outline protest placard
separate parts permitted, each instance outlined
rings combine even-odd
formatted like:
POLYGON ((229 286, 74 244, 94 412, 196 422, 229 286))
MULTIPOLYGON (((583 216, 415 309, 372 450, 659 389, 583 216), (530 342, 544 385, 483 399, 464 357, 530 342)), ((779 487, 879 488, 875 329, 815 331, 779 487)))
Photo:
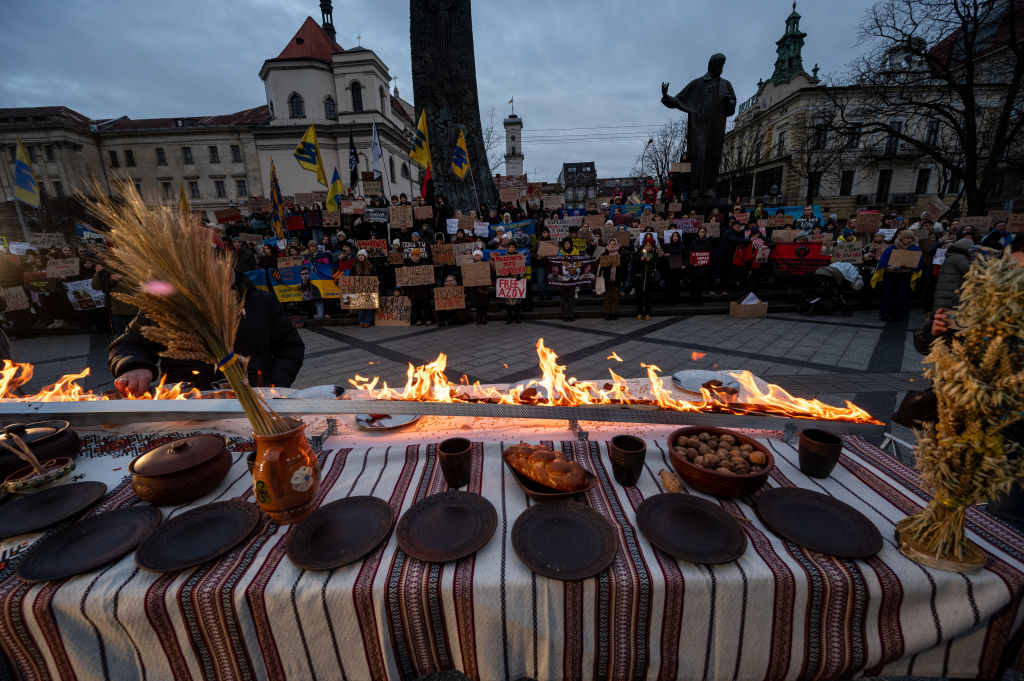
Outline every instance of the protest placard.
POLYGON ((877 233, 882 234, 884 239, 887 241, 891 241, 897 232, 898 230, 894 228, 887 228, 883 229, 879 229, 877 233))
POLYGON ((601 226, 601 233, 603 241, 607 243, 609 239, 615 236, 617 230, 614 225, 609 225, 606 223, 601 226))
POLYGON ((824 232, 819 234, 812 234, 808 236, 808 241, 813 243, 816 242, 820 243, 832 241, 832 235, 824 232))
POLYGON ((498 277, 502 277, 519 274, 525 274, 525 260, 523 254, 502 255, 492 254, 490 260, 494 265, 495 272, 498 277))
POLYGON ((490 225, 486 222, 472 222, 472 233, 478 237, 487 238, 490 233, 490 225))
POLYGON ((296 203, 294 195, 281 195, 281 205, 286 206, 294 206, 296 203))
POLYGON ((920 262, 922 253, 918 250, 900 249, 893 249, 890 253, 888 263, 890 267, 901 267, 916 268, 920 262))
POLYGON ((433 208, 430 206, 414 206, 413 211, 414 219, 421 220, 429 220, 433 218, 433 208))
POLYGON ((366 205, 364 200, 346 200, 339 202, 339 209, 342 214, 363 214, 365 211, 366 205))
POLYGON ((489 262, 469 262, 461 265, 463 285, 467 287, 480 286, 489 286, 491 283, 491 267, 489 262))
POLYGON ((264 197, 249 197, 248 201, 248 205, 251 211, 255 213, 265 213, 271 211, 271 199, 264 197))
POLYGON ((258 245, 262 245, 264 236, 253 233, 246 233, 242 232, 238 235, 243 243, 253 243, 258 245))
POLYGON ((102 291, 97 291, 91 287, 91 280, 87 279, 64 283, 68 297, 74 309, 79 310, 90 310, 104 307, 104 295, 102 291))
POLYGON ((434 295, 435 310, 452 310, 465 308, 465 290, 463 286, 445 286, 434 288, 434 295))
POLYGON ((927 201, 925 205, 925 212, 934 220, 938 220, 949 211, 949 207, 943 200, 936 196, 934 196, 927 201))
POLYGON ((542 194, 543 182, 533 182, 531 183, 527 183, 526 190, 526 197, 531 200, 536 199, 542 199, 542 194))
POLYGON ((518 200, 520 188, 511 187, 509 188, 503 188, 499 189, 499 198, 502 203, 514 202, 518 200))
POLYGON ((1006 221, 1009 215, 1009 211, 1003 210, 989 210, 987 213, 990 220, 990 225, 994 226, 996 224, 1001 221, 1006 221))
POLYGON ((241 211, 237 208, 232 207, 226 209, 214 210, 214 219, 219 224, 229 224, 243 221, 241 211))
POLYGON ((326 201, 329 193, 325 190, 316 190, 311 192, 312 198, 314 203, 324 204, 326 201))
POLYGON ((411 318, 411 302, 409 298, 405 296, 386 296, 379 299, 379 308, 375 315, 375 326, 409 326, 411 318))
POLYGON ((458 222, 458 228, 463 229, 464 232, 468 234, 474 230, 474 219, 470 216, 466 215, 462 215, 457 218, 458 222))
POLYGON ((670 173, 691 173, 691 162, 675 162, 670 164, 670 173))
POLYGON ((296 256, 292 257, 279 257, 277 263, 277 268, 282 269, 290 267, 298 267, 303 265, 304 259, 302 256, 296 256))
POLYGON ((663 235, 663 243, 669 243, 671 239, 671 234, 678 234, 682 239, 682 231, 678 229, 665 229, 663 235))
POLYGON ((393 229, 405 230, 413 228, 413 207, 410 205, 396 205, 390 207, 390 224, 393 229))
POLYGON ((777 228, 772 232, 771 237, 774 242, 781 243, 785 243, 794 242, 799 232, 795 229, 790 228, 780 229, 777 228))
POLYGON ((638 240, 642 232, 642 231, 639 227, 633 228, 635 227, 631 227, 627 229, 631 242, 634 242, 638 240))
POLYGON ((526 294, 526 279, 498 278, 496 282, 496 295, 498 298, 513 299, 524 299, 526 294))
POLYGON ((645 229, 649 227, 653 220, 653 214, 644 212, 640 217, 640 226, 645 229))
POLYGON ((55 278, 77 276, 79 273, 79 258, 67 258, 65 259, 56 259, 47 261, 47 277, 51 278, 55 278))
POLYGON ((556 255, 559 249, 557 241, 549 240, 547 241, 538 241, 537 246, 537 257, 546 257, 556 255))
POLYGON ((681 202, 675 201, 677 202, 671 202, 668 207, 669 212, 675 213, 682 210, 682 206, 681 202))
POLYGON ((387 243, 386 239, 370 239, 356 241, 357 249, 365 249, 369 258, 385 257, 387 254, 387 243))
POLYGON ((935 251, 932 261, 932 264, 937 266, 943 264, 948 250, 947 248, 940 248, 935 251))
POLYGON ((429 285, 434 285, 434 268, 430 265, 408 265, 395 269, 396 281, 396 285, 399 287, 429 285))
POLYGON ((383 196, 383 185, 382 181, 363 181, 363 194, 367 196, 383 196))
POLYGON ((776 215, 771 217, 770 222, 771 225, 777 227, 783 227, 787 225, 792 224, 793 220, 792 216, 782 215, 776 215))
POLYGON ((341 295, 377 293, 379 288, 378 276, 342 276, 337 278, 337 285, 341 295))
POLYGON ((470 243, 462 243, 460 244, 452 244, 452 248, 455 260, 455 264, 461 266, 462 264, 474 262, 472 253, 474 249, 474 244, 470 243))
POLYGON ((434 244, 432 260, 434 266, 454 266, 456 263, 454 252, 454 244, 434 244))
POLYGON ((300 206, 309 206, 314 203, 314 199, 312 193, 306 192, 296 192, 294 196, 295 203, 300 206))
POLYGON ((446 221, 446 230, 449 235, 454 235, 457 233, 459 226, 459 220, 456 218, 447 218, 446 221))
POLYGON ((717 238, 721 236, 721 224, 716 222, 709 222, 702 225, 706 231, 706 238, 717 238))
POLYGON ((597 231, 601 229, 607 221, 606 215, 601 214, 596 215, 589 215, 583 216, 583 224, 587 226, 592 231, 597 231))
POLYGON ((1024 232, 1024 214, 1010 214, 1007 218, 1007 230, 1012 233, 1017 233, 1024 232))
POLYGON ((756 249, 755 261, 761 263, 768 262, 770 256, 771 248, 766 246, 756 249))
POLYGON ((673 224, 684 234, 696 234, 701 224, 699 218, 695 217, 684 217, 673 221, 673 224))
POLYGON ((340 227, 341 223, 341 211, 327 211, 323 213, 323 226, 328 227, 340 227))
POLYGON ((388 254, 388 265, 402 265, 404 262, 404 252, 400 250, 396 251, 390 251, 388 254))
POLYGON ((861 233, 871 233, 876 231, 880 228, 882 219, 881 213, 875 212, 870 213, 866 212, 862 212, 857 215, 856 219, 855 230, 861 233))
POLYGON ((390 217, 390 212, 388 207, 366 207, 363 212, 363 223, 388 224, 390 217))
POLYGON ((616 254, 611 254, 601 255, 599 258, 599 266, 603 268, 608 267, 620 266, 620 256, 617 252, 616 254))
POLYGON ((596 279, 597 262, 587 255, 563 256, 559 255, 548 260, 548 268, 547 285, 555 287, 583 286, 588 287, 593 286, 596 279))
POLYGON ((861 264, 863 261, 863 254, 862 245, 858 242, 837 242, 832 249, 832 262, 845 262, 853 264, 861 264))
POLYGON ((0 288, 0 294, 6 306, 4 312, 10 312, 29 308, 29 301, 24 289, 21 285, 8 288, 0 288))
POLYGON ((29 234, 29 242, 32 248, 36 249, 41 248, 45 248, 60 247, 64 245, 64 239, 62 234, 58 233, 37 232, 29 234))
POLYGON ((430 251, 426 242, 420 241, 403 241, 401 244, 402 250, 405 258, 410 258, 414 250, 418 251, 421 258, 425 258, 429 257, 430 251))
POLYGON ((702 267, 709 265, 711 255, 710 251, 691 251, 689 259, 689 263, 691 266, 702 267))
POLYGON ((961 226, 970 225, 980 230, 989 230, 991 221, 988 215, 984 216, 965 216, 960 218, 960 222, 961 226))

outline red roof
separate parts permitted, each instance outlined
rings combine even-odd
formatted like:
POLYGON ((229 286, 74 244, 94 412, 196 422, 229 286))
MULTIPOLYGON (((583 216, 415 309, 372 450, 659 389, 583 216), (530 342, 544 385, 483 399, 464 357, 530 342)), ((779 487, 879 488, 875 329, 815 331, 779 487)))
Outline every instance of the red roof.
POLYGON ((310 59, 330 63, 334 53, 343 52, 343 48, 327 34, 321 26, 311 17, 308 17, 293 38, 278 56, 276 60, 310 59))
POLYGON ((268 106, 264 105, 230 114, 198 117, 157 118, 145 119, 131 119, 127 117, 112 120, 101 126, 101 132, 108 132, 189 128, 222 127, 236 125, 258 125, 270 117, 268 106), (185 125, 179 125, 178 121, 182 121, 185 125))
POLYGON ((60 118, 64 119, 73 126, 87 129, 91 122, 89 118, 65 106, 44 106, 42 107, 0 108, 0 122, 5 122, 9 119, 18 118, 60 118))

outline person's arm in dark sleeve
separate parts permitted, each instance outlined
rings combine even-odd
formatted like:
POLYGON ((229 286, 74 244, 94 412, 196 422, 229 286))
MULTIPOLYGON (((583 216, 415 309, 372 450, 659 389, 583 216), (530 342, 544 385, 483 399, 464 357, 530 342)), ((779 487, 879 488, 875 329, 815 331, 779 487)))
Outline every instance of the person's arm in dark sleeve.
POLYGON ((129 371, 142 368, 150 370, 154 377, 159 376, 159 345, 146 339, 141 332, 142 327, 149 324, 148 319, 140 312, 129 324, 125 332, 108 346, 108 366, 113 377, 116 378, 129 371))
POLYGON ((271 350, 272 356, 271 381, 274 386, 290 388, 303 364, 305 347, 300 335, 280 303, 274 299, 271 324, 271 350))

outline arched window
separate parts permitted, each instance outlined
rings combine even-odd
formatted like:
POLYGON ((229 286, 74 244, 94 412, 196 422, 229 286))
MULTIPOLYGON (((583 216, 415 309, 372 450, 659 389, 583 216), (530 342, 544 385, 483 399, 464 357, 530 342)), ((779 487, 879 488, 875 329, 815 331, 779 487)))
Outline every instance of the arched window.
POLYGON ((324 114, 326 119, 332 120, 336 118, 336 105, 334 100, 331 96, 327 96, 324 101, 324 114))
POLYGON ((305 118, 304 103, 303 97, 297 93, 293 93, 288 99, 290 114, 290 118, 305 118))
POLYGON ((404 162, 401 167, 401 177, 406 178, 410 178, 408 165, 404 162))
POLYGON ((361 85, 357 82, 353 82, 351 86, 352 106, 353 112, 363 112, 362 90, 361 85))
POLYGON ((395 168, 394 159, 392 156, 389 160, 390 177, 393 179, 395 175, 395 168))
POLYGON ((381 88, 379 92, 380 104, 380 112, 386 115, 387 110, 386 107, 387 96, 384 88, 381 88))

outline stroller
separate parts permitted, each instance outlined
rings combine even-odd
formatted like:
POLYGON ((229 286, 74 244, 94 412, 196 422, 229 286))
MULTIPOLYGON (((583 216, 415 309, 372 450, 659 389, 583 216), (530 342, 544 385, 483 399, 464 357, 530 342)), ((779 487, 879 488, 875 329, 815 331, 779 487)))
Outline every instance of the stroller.
POLYGON ((804 289, 798 312, 810 316, 820 312, 838 311, 844 316, 851 316, 855 307, 849 295, 863 287, 863 280, 856 268, 845 263, 837 263, 816 269, 809 283, 804 289), (847 264, 847 269, 841 266, 847 264))

